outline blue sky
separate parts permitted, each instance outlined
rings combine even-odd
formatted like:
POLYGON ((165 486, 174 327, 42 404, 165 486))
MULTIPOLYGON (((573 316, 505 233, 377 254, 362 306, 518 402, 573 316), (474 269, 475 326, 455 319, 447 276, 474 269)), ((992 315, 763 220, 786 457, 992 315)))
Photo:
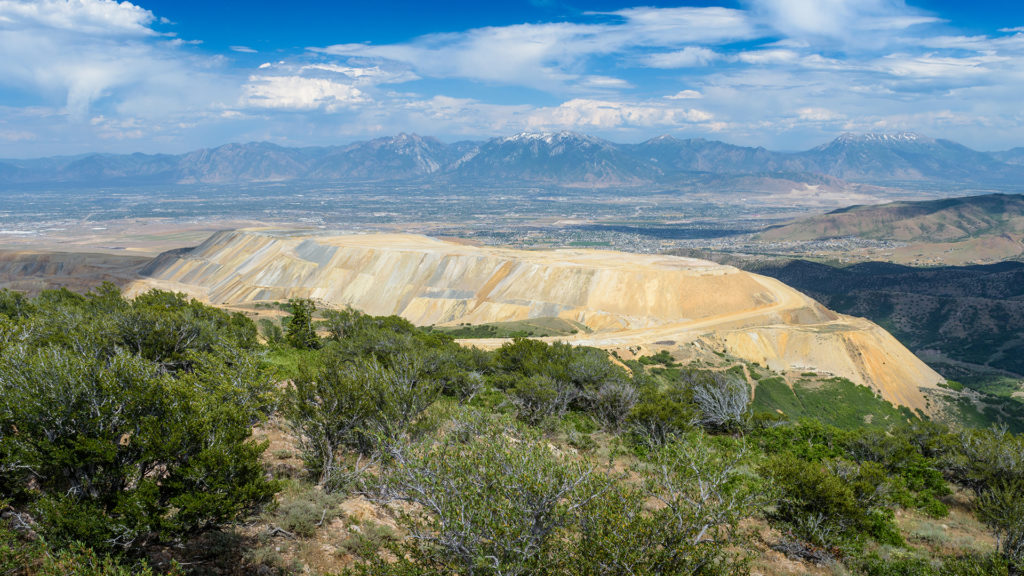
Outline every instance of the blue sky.
POLYGON ((335 144, 410 131, 450 141, 533 131, 576 130, 627 143, 662 134, 716 139, 783 150, 805 149, 848 131, 915 131, 991 151, 1024 145, 1024 7, 1019 2, 891 0, 746 0, 734 2, 630 3, 608 1, 580 3, 545 0, 495 2, 217 2, 186 0, 119 2, 112 0, 0 0, 0 157, 22 157, 89 152, 179 152, 231 142, 264 140, 286 145, 335 144))

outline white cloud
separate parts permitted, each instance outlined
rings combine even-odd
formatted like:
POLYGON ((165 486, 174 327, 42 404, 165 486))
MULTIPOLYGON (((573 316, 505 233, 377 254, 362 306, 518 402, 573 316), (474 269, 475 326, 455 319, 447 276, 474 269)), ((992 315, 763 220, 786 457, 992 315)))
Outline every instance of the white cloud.
POLYGON ((994 37, 981 35, 969 36, 939 36, 922 38, 919 42, 921 46, 934 49, 966 50, 979 52, 1008 51, 1020 52, 1024 50, 1024 34, 1016 33, 1011 35, 994 37))
POLYGON ((867 67, 855 61, 824 57, 819 54, 810 54, 801 58, 799 62, 800 66, 807 68, 826 70, 840 71, 863 70, 867 67))
POLYGON ((367 97, 358 89, 350 85, 337 83, 327 79, 296 76, 257 76, 253 75, 244 87, 242 106, 262 108, 301 110, 321 109, 332 112, 368 101, 367 97))
POLYGON ((599 49, 598 31, 585 25, 560 24, 525 25, 478 29, 459 34, 446 34, 423 37, 412 43, 378 46, 362 44, 338 45, 323 49, 329 54, 375 58, 407 64, 420 75, 445 78, 460 77, 506 84, 515 84, 544 88, 563 85, 577 76, 564 71, 575 63, 581 53, 599 49))
POLYGON ((820 141, 838 129, 906 129, 955 138, 960 134, 1019 145, 1024 123, 1018 96, 1024 92, 1024 27, 968 33, 900 0, 742 0, 743 9, 642 7, 583 15, 564 21, 488 27, 426 36, 395 44, 346 44, 280 53, 261 65, 230 53, 254 53, 248 46, 234 46, 217 56, 209 46, 162 32, 172 24, 135 4, 110 0, 0 0, 0 89, 33 99, 34 113, 18 115, 29 107, 0 106, 0 142, 16 152, 76 135, 85 143, 167 143, 185 135, 222 141, 274 137, 301 143, 313 133, 325 144, 335 139, 410 131, 446 137, 480 137, 526 130, 582 130, 609 136, 644 137, 672 130, 699 133, 729 128, 730 140, 793 148, 793 142, 820 141))
POLYGON ((89 123, 96 129, 96 133, 100 138, 110 140, 136 140, 146 137, 149 130, 148 123, 144 122, 137 118, 132 117, 114 118, 108 118, 101 115, 91 119, 89 123))
POLYGON ((215 74, 217 58, 206 58, 181 52, 181 46, 189 43, 176 38, 169 41, 150 27, 156 20, 152 13, 127 2, 108 0, 42 0, 35 2, 0 0, 0 15, 4 20, 0 27, 0 84, 35 93, 49 106, 61 106, 74 122, 85 119, 98 102, 103 102, 107 113, 136 102, 159 100, 162 107, 138 106, 145 116, 168 116, 209 106, 214 91, 228 89, 226 79, 215 74))
MULTIPOLYGON (((715 120, 712 114, 703 110, 681 107, 662 101, 622 102, 618 101, 576 98, 551 107, 534 107, 523 105, 495 105, 468 98, 437 96, 427 99, 411 99, 401 106, 406 115, 401 118, 402 126, 409 129, 436 134, 440 130, 477 137, 528 131, 575 130, 611 134, 644 130, 686 127, 706 132, 720 129, 725 125, 715 120)), ((359 121, 379 123, 380 117, 361 113, 359 121)), ((395 118, 382 118, 393 123, 395 118)))
POLYGON ((659 53, 649 55, 643 59, 644 64, 651 67, 668 69, 673 68, 680 68, 706 66, 710 64, 722 56, 709 48, 694 46, 687 46, 683 50, 666 53, 659 53))
POLYGON ((755 65, 778 64, 793 63, 800 59, 800 55, 796 51, 781 49, 772 49, 770 50, 762 50, 742 52, 736 56, 737 61, 755 65))
MULTIPOLYGON (((494 83, 523 85, 547 91, 571 90, 578 82, 590 75, 579 72, 591 58, 625 53, 634 48, 680 48, 683 52, 688 44, 726 42, 754 37, 754 28, 743 11, 721 8, 633 8, 605 14, 621 19, 615 23, 587 24, 563 22, 480 28, 457 33, 427 35, 408 43, 384 45, 362 44, 341 44, 319 49, 323 53, 341 56, 357 56, 405 63, 420 75, 444 78, 465 78, 494 83)), ((700 47, 692 47, 691 55, 705 54, 700 47)))
POLYGON ((152 91, 166 91, 179 97, 180 101, 172 110, 187 106, 195 100, 189 93, 208 95, 197 88, 196 83, 212 79, 203 71, 190 68, 191 58, 177 55, 173 46, 164 47, 135 41, 123 42, 110 39, 95 39, 85 42, 78 38, 61 34, 40 34, 35 30, 19 31, 0 31, 0 50, 6 57, 0 61, 0 83, 35 89, 47 96, 62 98, 65 109, 76 118, 83 118, 95 102, 104 98, 120 100, 118 92, 128 90, 137 96, 152 91))
POLYGON ((735 40, 751 38, 755 36, 755 28, 746 11, 716 7, 693 7, 663 8, 637 7, 618 11, 613 13, 626 19, 625 25, 613 28, 612 32, 623 36, 621 41, 624 45, 637 46, 678 46, 697 43, 718 43, 735 40))
POLYGON ((497 105, 485 103, 469 98, 460 98, 438 95, 426 100, 412 100, 405 103, 402 108, 412 114, 407 120, 412 122, 417 128, 435 132, 442 126, 452 129, 456 133, 480 134, 482 130, 486 132, 498 133, 521 129, 520 118, 531 111, 531 107, 523 105, 497 105))
POLYGON ((597 75, 587 75, 579 78, 574 84, 578 87, 588 88, 597 90, 608 89, 619 89, 632 87, 629 82, 620 78, 597 75))
POLYGON ((172 38, 165 43, 172 47, 178 47, 190 45, 195 46, 201 45, 203 42, 200 40, 187 40, 179 38, 172 38))
POLYGON ((688 89, 677 92, 676 94, 665 96, 666 99, 676 100, 685 99, 698 99, 703 98, 703 94, 697 91, 688 89))
POLYGON ((342 75, 351 81, 361 85, 372 85, 407 82, 419 79, 419 77, 406 69, 385 69, 380 66, 353 66, 330 63, 316 63, 302 66, 298 69, 299 73, 310 73, 323 72, 342 75))
POLYGON ((116 34, 139 35, 152 35, 156 33, 148 26, 156 19, 151 12, 128 2, 118 2, 111 0, 0 0, 0 27, 9 28, 42 27, 91 34, 111 35, 116 34))
POLYGON ((421 111, 433 118, 444 120, 452 119, 479 105, 478 101, 468 98, 457 98, 441 95, 439 95, 425 101, 412 101, 405 105, 407 109, 421 111))
POLYGON ((307 63, 280 61, 275 64, 263 63, 257 68, 262 72, 251 75, 242 87, 242 94, 238 105, 243 108, 256 108, 301 111, 317 111, 336 112, 374 101, 376 95, 383 98, 383 104, 392 108, 401 107, 404 100, 403 96, 384 93, 377 88, 383 85, 414 80, 419 77, 405 68, 389 66, 345 64, 326 61, 307 63))
POLYGON ((538 109, 530 114, 526 123, 529 129, 586 128, 608 129, 629 126, 652 127, 657 126, 676 126, 690 124, 711 122, 714 116, 702 110, 678 108, 664 105, 636 104, 585 99, 573 99, 554 107, 538 109))
POLYGON ((825 108, 813 107, 806 107, 797 110, 797 117, 801 120, 816 122, 828 122, 845 119, 844 115, 825 108))
POLYGON ((0 129, 0 140, 4 140, 10 142, 19 142, 33 140, 37 137, 34 133, 24 130, 6 130, 0 129))
POLYGON ((752 0, 753 10, 760 15, 768 25, 791 38, 815 37, 837 39, 849 45, 874 44, 887 41, 886 37, 897 31, 920 25, 941 22, 938 18, 906 5, 903 0, 752 0))
POLYGON ((944 77, 961 80, 992 72, 992 65, 1008 62, 1009 58, 990 54, 981 56, 961 57, 943 57, 931 55, 914 56, 905 54, 895 54, 886 57, 879 62, 879 68, 894 75, 902 77, 925 78, 933 78, 944 77))

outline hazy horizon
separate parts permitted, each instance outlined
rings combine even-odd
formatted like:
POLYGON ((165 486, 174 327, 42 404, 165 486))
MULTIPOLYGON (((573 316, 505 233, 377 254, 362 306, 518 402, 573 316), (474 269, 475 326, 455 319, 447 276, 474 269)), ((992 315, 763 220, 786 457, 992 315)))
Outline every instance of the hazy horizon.
MULTIPOLYGON (((820 146, 826 145, 844 136, 895 135, 910 134, 934 140, 948 140, 960 145, 965 143, 935 135, 908 131, 846 132, 837 133, 804 148, 784 149, 771 148, 759 143, 741 144, 730 140, 727 135, 712 136, 701 135, 691 136, 665 133, 633 140, 606 138, 586 132, 574 130, 523 132, 508 134, 497 134, 475 138, 442 138, 429 134, 422 134, 414 132, 401 132, 343 140, 333 143, 312 144, 290 143, 281 143, 270 140, 229 141, 212 144, 198 148, 190 148, 177 151, 154 151, 139 149, 122 152, 112 152, 97 150, 90 150, 45 156, 31 155, 12 155, 0 158, 0 160, 30 160, 46 158, 74 157, 98 154, 128 155, 132 154, 155 155, 180 155, 206 149, 215 149, 226 146, 237 145, 270 144, 290 148, 318 148, 341 147, 383 139, 397 139, 404 135, 437 140, 446 146, 462 142, 482 143, 495 139, 507 139, 522 134, 551 134, 568 133, 580 136, 594 136, 617 145, 631 145, 638 144, 662 137, 671 137, 679 140, 696 139, 721 142, 730 145, 753 148, 762 147, 772 152, 785 154, 806 152, 820 146)), ((1001 149, 979 149, 968 147, 984 153, 998 153, 1024 147, 1024 137, 1020 144, 1001 149)))

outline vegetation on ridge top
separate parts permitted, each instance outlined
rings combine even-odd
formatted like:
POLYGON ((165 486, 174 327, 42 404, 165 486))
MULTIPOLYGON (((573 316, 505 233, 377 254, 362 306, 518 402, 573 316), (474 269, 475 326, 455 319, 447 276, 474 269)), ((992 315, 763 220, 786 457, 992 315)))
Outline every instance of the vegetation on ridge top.
MULTIPOLYGON (((449 335, 421 330, 397 317, 371 317, 352 310, 324 313, 326 337, 304 338, 314 326, 309 302, 295 300, 280 343, 260 345, 252 321, 164 292, 150 292, 128 302, 109 287, 84 295, 50 290, 33 299, 0 291, 0 470, 4 516, 0 531, 0 573, 54 575, 71 566, 85 575, 213 571, 300 572, 316 559, 325 574, 745 574, 777 551, 805 563, 836 566, 858 574, 1020 574, 1024 566, 1024 444, 1019 436, 999 431, 958 430, 910 417, 879 427, 842 428, 750 409, 748 384, 727 371, 679 366, 663 355, 617 365, 599 350, 517 339, 492 352, 457 346, 449 335), (968 513, 964 520, 988 527, 992 545, 977 550, 934 545, 903 528, 901 517, 941 518, 968 513), (278 448, 253 439, 252 427, 271 435, 278 448)), ((762 383, 775 376, 755 367, 762 383)))

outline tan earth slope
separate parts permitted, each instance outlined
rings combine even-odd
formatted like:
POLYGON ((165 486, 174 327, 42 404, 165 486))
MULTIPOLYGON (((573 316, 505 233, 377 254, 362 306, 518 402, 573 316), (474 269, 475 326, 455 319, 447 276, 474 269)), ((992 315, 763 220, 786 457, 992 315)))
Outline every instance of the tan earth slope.
POLYGON ((328 307, 351 307, 373 314, 398 314, 419 325, 498 322, 541 317, 558 317, 582 323, 593 332, 566 338, 570 342, 614 349, 667 349, 683 357, 701 352, 720 351, 779 370, 807 370, 834 374, 871 387, 889 401, 915 409, 928 410, 923 390, 936 387, 943 379, 878 326, 866 320, 838 315, 781 282, 726 266, 695 259, 588 250, 527 251, 463 245, 415 235, 333 235, 251 229, 216 233, 196 249, 159 258, 142 272, 147 276, 127 287, 130 295, 152 288, 180 291, 213 304, 241 304, 298 297, 315 299, 328 307))
POLYGON ((140 255, 76 252, 55 252, 0 249, 0 287, 28 293, 34 295, 45 289, 62 287, 81 292, 87 291, 106 281, 122 286, 137 277, 137 272, 152 258, 140 255))

